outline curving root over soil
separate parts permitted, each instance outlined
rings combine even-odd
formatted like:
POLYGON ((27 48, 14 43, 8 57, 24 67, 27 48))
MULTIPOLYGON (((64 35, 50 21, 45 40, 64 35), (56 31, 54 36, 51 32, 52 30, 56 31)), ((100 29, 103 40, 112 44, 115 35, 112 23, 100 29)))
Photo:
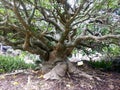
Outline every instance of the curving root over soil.
POLYGON ((44 78, 42 72, 38 71, 27 70, 15 72, 16 73, 1 74, 0 77, 0 90, 120 90, 120 73, 114 72, 103 72, 98 70, 92 69, 89 65, 85 65, 78 67, 74 67, 74 64, 72 69, 71 67, 71 63, 67 62, 66 64, 62 62, 60 62, 55 65, 55 66, 51 71, 46 74, 45 74, 44 78), (43 79, 46 78, 46 79, 51 78, 55 79, 56 78, 61 78, 62 79, 58 80, 47 80, 43 79), (65 76, 63 77, 63 74, 65 74, 65 76), (63 67, 62 69, 59 67, 63 67), (65 70, 67 71, 62 71, 65 70), (66 70, 67 69, 69 70, 66 70))
MULTIPOLYGON (((79 76, 82 76, 89 79, 93 79, 91 75, 87 74, 86 73, 81 71, 74 65, 69 61, 67 60, 68 61, 58 62, 56 63, 54 68, 54 65, 52 69, 53 70, 51 70, 42 77, 46 79, 46 80, 50 79, 51 80, 58 79, 58 80, 65 76, 67 73, 67 75, 72 74, 78 74, 79 72, 79 76)), ((47 66, 49 66, 48 64, 47 66)), ((44 67, 46 67, 45 65, 44 67)))

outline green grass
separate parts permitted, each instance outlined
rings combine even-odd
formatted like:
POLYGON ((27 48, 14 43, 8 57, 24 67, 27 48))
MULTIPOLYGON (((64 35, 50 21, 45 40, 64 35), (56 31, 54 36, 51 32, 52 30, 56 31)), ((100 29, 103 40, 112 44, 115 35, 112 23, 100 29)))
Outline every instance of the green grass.
POLYGON ((2 56, 0 54, 0 73, 12 72, 12 71, 24 69, 34 69, 36 66, 33 64, 27 64, 23 61, 25 60, 23 60, 18 57, 2 56))

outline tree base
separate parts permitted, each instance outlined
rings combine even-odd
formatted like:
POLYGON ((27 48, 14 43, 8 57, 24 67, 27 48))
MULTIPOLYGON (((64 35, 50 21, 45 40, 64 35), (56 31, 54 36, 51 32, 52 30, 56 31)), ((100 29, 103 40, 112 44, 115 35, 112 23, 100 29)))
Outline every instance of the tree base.
POLYGON ((49 79, 52 80, 57 79, 58 80, 65 76, 66 75, 70 74, 68 75, 73 74, 80 74, 78 75, 86 78, 93 79, 93 77, 92 76, 85 73, 86 72, 81 71, 73 64, 69 61, 67 60, 68 61, 58 62, 57 63, 51 70, 49 69, 47 73, 44 74, 43 78, 47 80, 49 79))

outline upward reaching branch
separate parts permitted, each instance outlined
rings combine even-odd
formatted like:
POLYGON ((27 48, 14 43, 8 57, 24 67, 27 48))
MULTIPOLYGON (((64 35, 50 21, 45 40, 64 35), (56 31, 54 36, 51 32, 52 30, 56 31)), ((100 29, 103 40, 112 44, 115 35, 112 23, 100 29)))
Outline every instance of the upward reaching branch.
POLYGON ((28 26, 27 24, 21 16, 16 5, 16 1, 14 0, 14 6, 13 10, 15 14, 20 22, 24 27, 26 30, 30 30, 29 24, 28 26))

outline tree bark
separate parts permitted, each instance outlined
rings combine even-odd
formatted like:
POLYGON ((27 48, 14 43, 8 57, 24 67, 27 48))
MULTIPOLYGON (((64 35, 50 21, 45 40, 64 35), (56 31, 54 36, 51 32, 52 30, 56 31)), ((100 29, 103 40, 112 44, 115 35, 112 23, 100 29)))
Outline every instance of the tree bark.
POLYGON ((84 72, 80 71, 74 64, 67 59, 67 54, 65 54, 66 50, 71 51, 69 53, 73 50, 70 48, 70 50, 68 50, 68 47, 64 52, 63 54, 63 51, 59 52, 58 53, 56 49, 50 53, 49 60, 44 62, 43 61, 43 65, 41 69, 41 70, 44 75, 43 77, 47 80, 50 79, 60 79, 65 76, 67 75, 74 74, 78 74, 83 77, 85 77, 91 79, 92 79, 92 76, 89 75, 84 72), (60 53, 60 55, 57 54, 60 53), (61 56, 62 55, 64 56, 61 56))

